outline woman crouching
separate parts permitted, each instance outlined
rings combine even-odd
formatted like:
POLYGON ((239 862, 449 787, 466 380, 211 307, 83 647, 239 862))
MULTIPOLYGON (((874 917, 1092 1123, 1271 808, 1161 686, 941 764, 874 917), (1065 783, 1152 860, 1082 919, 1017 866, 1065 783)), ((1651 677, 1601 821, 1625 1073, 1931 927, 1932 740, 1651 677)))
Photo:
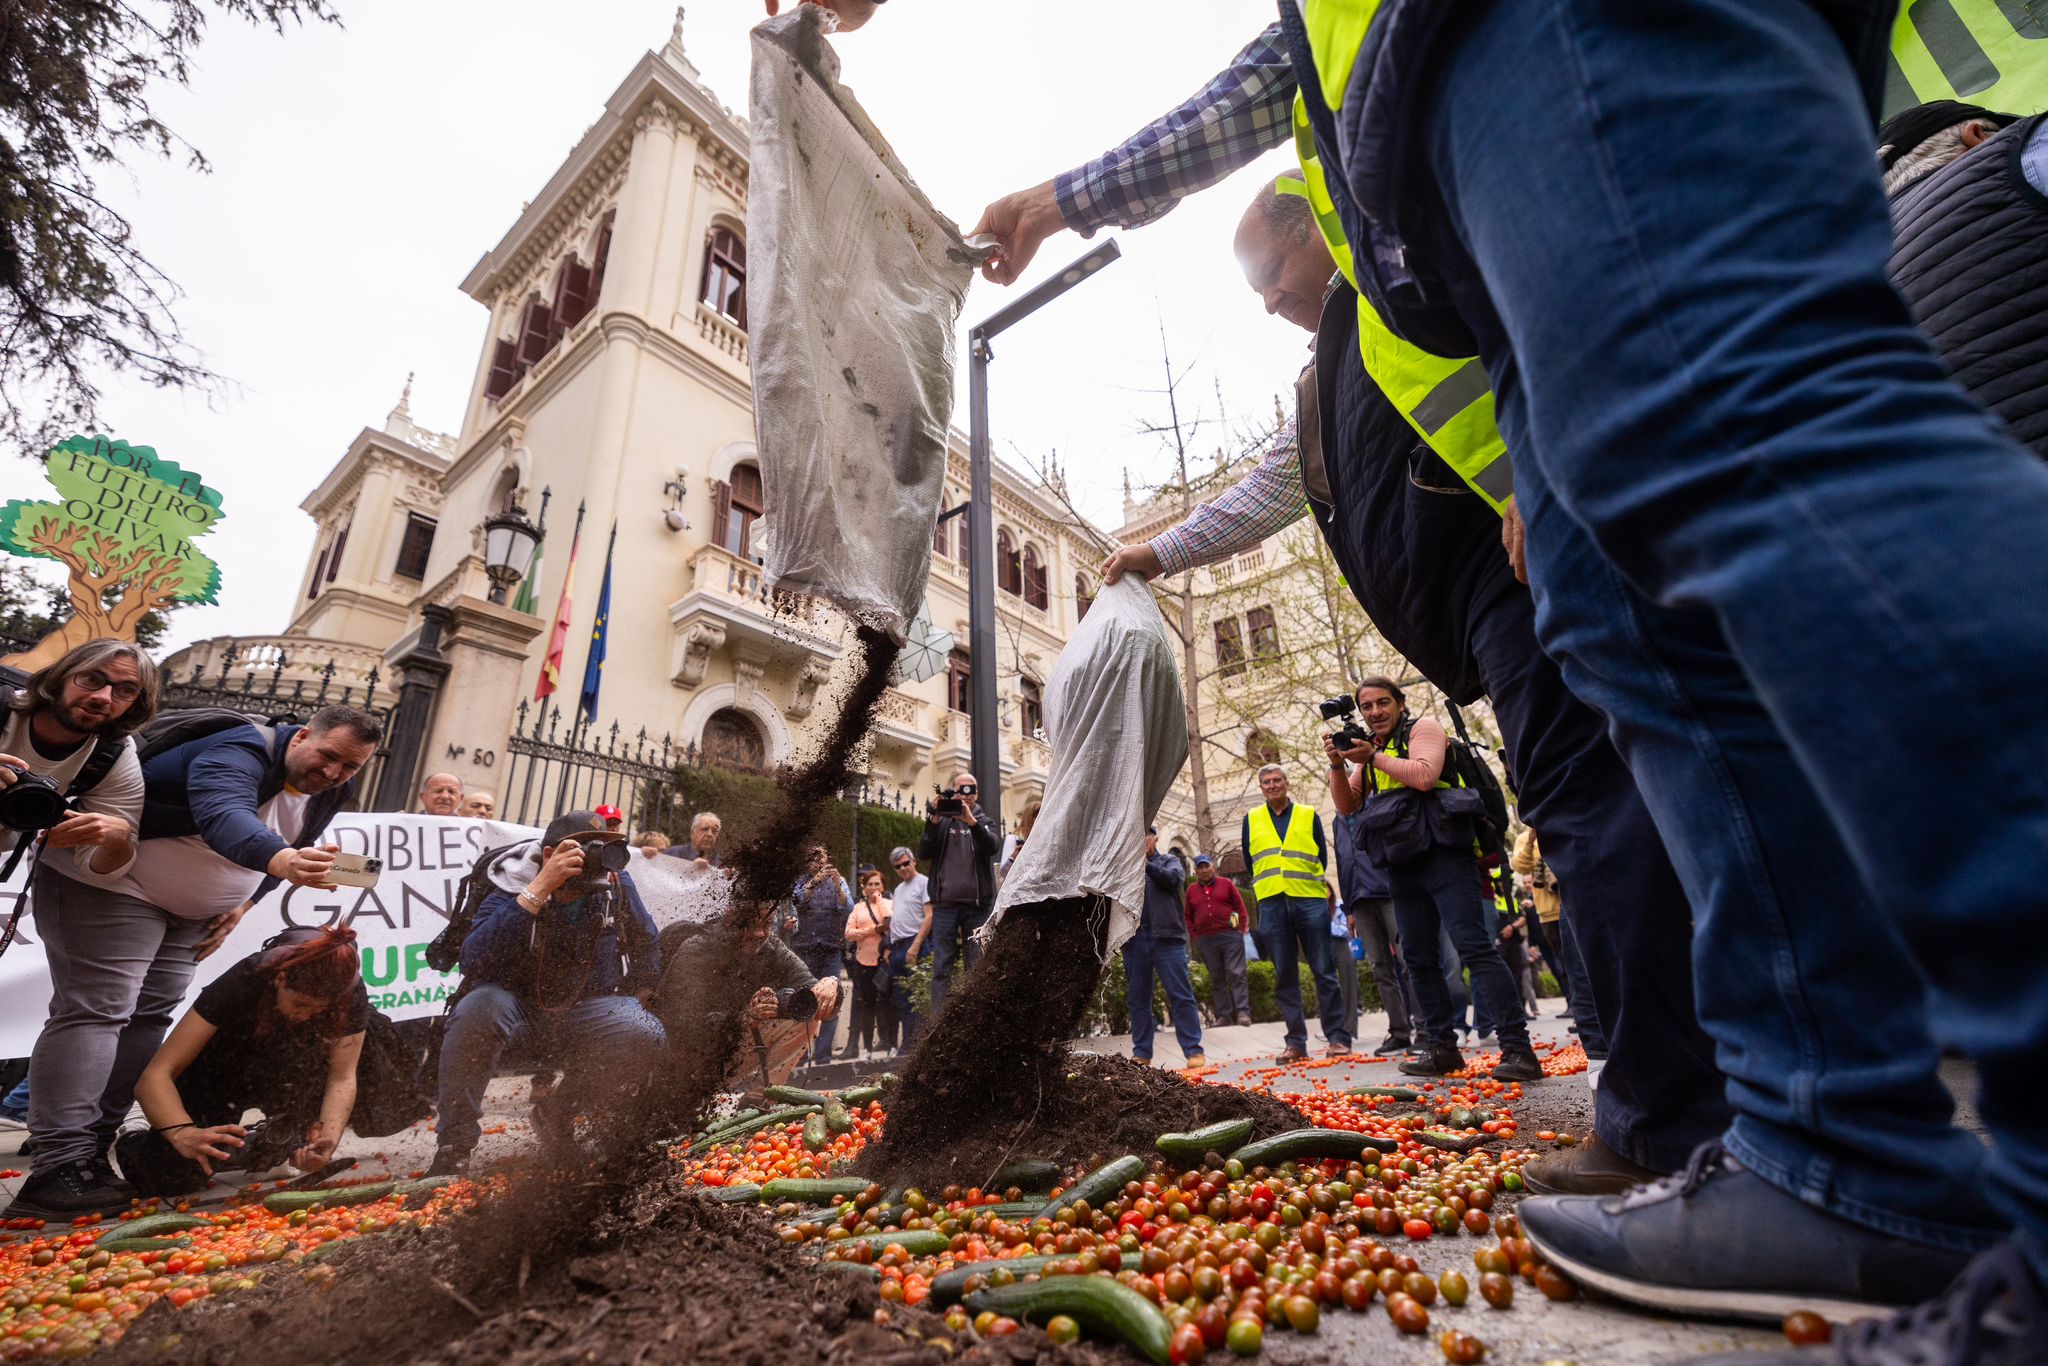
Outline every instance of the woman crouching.
POLYGON ((182 1195, 202 1190, 217 1170, 263 1171, 287 1161, 304 1172, 328 1163, 354 1108, 368 1006, 353 929, 287 930, 205 987, 147 1065, 135 1093, 151 1128, 123 1133, 113 1152, 122 1174, 143 1195, 182 1195), (247 1109, 261 1109, 265 1119, 245 1129, 239 1122, 247 1109))

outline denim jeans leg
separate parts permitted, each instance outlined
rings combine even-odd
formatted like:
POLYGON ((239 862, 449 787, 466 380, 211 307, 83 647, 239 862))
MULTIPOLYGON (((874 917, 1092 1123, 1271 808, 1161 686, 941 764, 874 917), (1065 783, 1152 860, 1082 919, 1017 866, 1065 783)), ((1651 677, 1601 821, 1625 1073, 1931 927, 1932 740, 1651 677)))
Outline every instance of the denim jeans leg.
POLYGON ((1169 1017, 1175 1029, 1176 1039, 1184 1058, 1202 1054, 1203 1044, 1199 1011, 1193 989, 1185 940, 1155 940, 1153 947, 1153 966, 1166 995, 1169 1017))
POLYGON ((31 1167, 38 1173, 95 1156, 103 1107, 117 1062, 122 1031, 135 1014, 145 981, 175 926, 170 917, 144 901, 80 884, 43 865, 36 872, 31 907, 50 970, 52 990, 49 1014, 32 1050, 28 1126, 34 1145, 31 1167))
POLYGON ((471 988, 456 1006, 444 1035, 439 1067, 437 1106, 437 1142, 440 1147, 466 1152, 473 1150, 479 1139, 485 1093, 504 1047, 530 1027, 530 1009, 508 990, 492 983, 471 988))
POLYGON ((1394 953, 1399 932, 1394 928, 1391 902, 1386 900, 1361 900, 1353 903, 1349 913, 1375 980, 1383 1009, 1388 1017, 1387 1040, 1401 1046, 1410 1041, 1412 1027, 1407 998, 1409 991, 1394 953))
POLYGON ((614 995, 579 1001, 564 1014, 559 1042, 566 1075, 582 1110, 593 1113, 613 1106, 642 1086, 659 1061, 666 1036, 661 1024, 635 997, 614 995))
POLYGON ((930 1015, 935 1019, 942 1012, 954 966, 959 958, 963 914, 972 911, 972 907, 953 903, 943 904, 934 903, 932 907, 933 924, 928 948, 932 961, 932 974, 930 991, 930 1015))
POLYGON ((1316 991, 1319 1020, 1326 1045, 1349 1046, 1352 1036, 1345 1017, 1343 994, 1333 963, 1333 939, 1329 927, 1330 913, 1327 901, 1304 897, 1289 898, 1290 916, 1295 936, 1300 940, 1316 991))
POLYGON ((1581 1044, 1590 1060, 1605 1060, 1608 1056, 1608 1044, 1593 1004, 1592 994, 1584 987, 1586 972, 1569 917, 1561 917, 1557 924, 1560 935, 1560 953, 1576 985, 1576 994, 1570 997, 1568 1002, 1581 1044))
POLYGON ((1456 1047, 1455 1005, 1447 977, 1443 950, 1447 941, 1433 900, 1407 865, 1389 869, 1392 898, 1409 979, 1415 1000, 1414 1041, 1420 1047, 1447 1048, 1456 1047))
MULTIPOLYGON (((822 948, 807 948, 798 952, 806 966, 819 981, 839 978, 842 966, 842 953, 836 949, 822 948)), ((812 1062, 821 1065, 830 1062, 837 1031, 838 1017, 847 1013, 846 994, 842 989, 840 1009, 833 1015, 818 1021, 817 1032, 812 1049, 812 1062)))
POLYGON ((1497 1034, 1502 1047, 1528 1047, 1527 1020, 1520 1008, 1519 991, 1494 945, 1491 907, 1485 896, 1476 862, 1468 849, 1437 847, 1419 860, 1421 877, 1434 899, 1439 916, 1468 972, 1476 1006, 1483 1005, 1489 1029, 1484 1032, 1497 1034))
POLYGON ((1153 972, 1154 940, 1141 931, 1125 942, 1121 949, 1125 977, 1127 1012, 1131 1030, 1133 1058, 1148 1061, 1152 1055, 1156 1025, 1153 1015, 1153 972))
POLYGON ((1951 1127, 1928 1024, 1980 1063, 1993 1184, 2035 1234, 2048 1237, 2048 1140, 2031 1120, 2031 1084, 2048 1064, 2048 942, 2039 935, 2038 851, 2048 842, 2048 720, 2037 700, 2048 662, 2048 562, 2037 551, 2048 508, 2048 470, 2024 454, 1954 386, 1885 276, 1892 227, 1871 158, 1866 84, 1815 7, 1758 0, 1684 0, 1649 8, 1605 0, 1494 5, 1451 54, 1423 122, 1449 211, 1489 297, 1459 300, 1478 333, 1516 469, 1543 639, 1575 690, 1604 712, 1677 861, 1697 915, 1696 991, 1737 1111, 1729 1147, 1769 1182, 1866 1226, 1967 1250, 1996 1235, 2003 1220, 1983 1195, 1981 1145, 1951 1127), (1959 785, 1901 781, 1899 726, 1939 697, 1943 767, 1971 776, 1959 785), (1509 207, 1543 199, 1540 224, 1509 207))
POLYGON ((135 1084, 161 1045, 189 989, 197 967, 196 950, 206 933, 206 921, 167 916, 164 938, 143 979, 132 1017, 122 1026, 111 1072, 101 1098, 100 1115, 94 1129, 95 1145, 103 1154, 111 1145, 133 1105, 135 1084))
POLYGON ((900 1031, 899 1047, 904 1051, 910 1050, 921 1031, 921 1021, 910 998, 908 978, 912 966, 909 957, 910 940, 892 942, 889 949, 892 972, 891 994, 895 1004, 900 1031))
POLYGON ((1260 919, 1265 933, 1265 946, 1274 965, 1276 1001, 1284 1024, 1284 1047, 1291 1051, 1306 1052, 1307 1026, 1299 979, 1298 935, 1294 931, 1288 898, 1276 896, 1261 901, 1260 919))

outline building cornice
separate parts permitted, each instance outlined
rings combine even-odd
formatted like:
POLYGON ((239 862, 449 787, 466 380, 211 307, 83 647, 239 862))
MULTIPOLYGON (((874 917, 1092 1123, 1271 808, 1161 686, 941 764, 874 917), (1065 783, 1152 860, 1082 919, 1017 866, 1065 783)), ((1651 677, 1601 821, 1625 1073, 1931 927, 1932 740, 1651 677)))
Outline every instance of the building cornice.
POLYGON ((383 463, 414 473, 438 487, 451 466, 447 459, 415 447, 379 429, 366 427, 352 440, 346 453, 298 506, 316 519, 357 481, 364 469, 373 463, 383 463))

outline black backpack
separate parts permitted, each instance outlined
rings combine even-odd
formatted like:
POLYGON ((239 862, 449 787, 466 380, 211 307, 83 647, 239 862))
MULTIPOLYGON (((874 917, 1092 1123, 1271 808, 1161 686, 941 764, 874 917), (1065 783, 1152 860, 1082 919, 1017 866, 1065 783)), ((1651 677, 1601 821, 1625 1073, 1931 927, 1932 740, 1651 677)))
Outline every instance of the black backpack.
POLYGON ((1484 820, 1475 820, 1475 834, 1485 853, 1490 856, 1505 857, 1505 835, 1511 824, 1506 795, 1496 774, 1470 744, 1455 736, 1447 735, 1446 765, 1466 787, 1477 793, 1484 807, 1484 820))
POLYGON ((475 860, 471 869, 458 884, 455 903, 450 910, 447 922, 427 947, 425 957, 429 966, 438 972, 447 972, 459 965, 462 946, 474 923, 476 913, 482 901, 495 888, 489 877, 490 866, 502 855, 532 840, 523 840, 487 850, 475 860))
POLYGON ((159 713, 137 733, 138 757, 144 762, 187 742, 245 725, 274 733, 274 727, 289 722, 290 717, 276 716, 263 719, 229 708, 202 708, 159 713))

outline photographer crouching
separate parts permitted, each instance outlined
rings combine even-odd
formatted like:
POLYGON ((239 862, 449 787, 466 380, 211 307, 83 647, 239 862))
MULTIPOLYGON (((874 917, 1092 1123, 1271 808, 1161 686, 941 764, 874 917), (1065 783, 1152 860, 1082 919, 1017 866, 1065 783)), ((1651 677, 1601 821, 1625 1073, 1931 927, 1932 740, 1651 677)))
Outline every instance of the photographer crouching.
POLYGON ((820 1023, 834 1017, 840 1003, 840 978, 816 976, 794 949, 773 933, 779 911, 771 902, 749 917, 739 914, 684 941, 664 973, 654 1005, 671 1036, 679 1041, 716 1028, 719 1022, 706 1016, 712 973, 739 973, 739 992, 747 997, 740 1051, 728 1068, 722 1090, 756 1090, 785 1083, 808 1048, 820 1023))
POLYGON ((461 948, 464 988, 448 1019, 438 1071, 438 1148, 430 1170, 435 1175, 463 1172, 479 1139, 484 1093, 505 1047, 518 1038, 567 1071, 561 1087, 535 1106, 534 1127, 544 1143, 559 1151, 572 1146, 572 1117, 647 1079, 665 1042, 662 1025, 646 1007, 661 973, 655 926, 624 867, 629 854, 620 832, 604 829, 595 812, 577 811, 558 816, 542 836, 542 866, 531 884, 516 895, 497 889, 484 898, 461 948))

